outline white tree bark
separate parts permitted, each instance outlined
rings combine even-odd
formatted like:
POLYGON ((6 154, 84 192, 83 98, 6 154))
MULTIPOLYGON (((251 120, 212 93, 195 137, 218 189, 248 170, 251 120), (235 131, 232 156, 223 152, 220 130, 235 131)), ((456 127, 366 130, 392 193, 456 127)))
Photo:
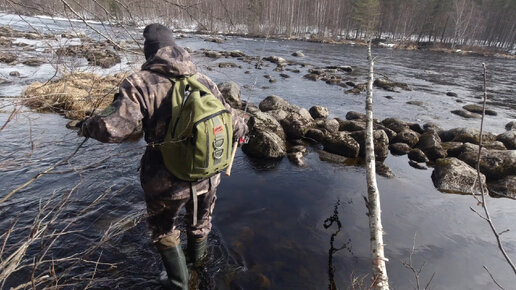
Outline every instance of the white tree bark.
POLYGON ((384 255, 383 231, 381 219, 381 215, 380 198, 376 180, 375 159, 373 137, 373 108, 372 104, 373 88, 373 74, 374 60, 371 55, 371 41, 369 41, 368 49, 369 71, 369 78, 367 90, 366 107, 367 126, 366 131, 366 175, 368 196, 367 205, 369 212, 370 246, 374 279, 373 288, 385 290, 389 289, 387 271, 385 263, 387 260, 384 255))

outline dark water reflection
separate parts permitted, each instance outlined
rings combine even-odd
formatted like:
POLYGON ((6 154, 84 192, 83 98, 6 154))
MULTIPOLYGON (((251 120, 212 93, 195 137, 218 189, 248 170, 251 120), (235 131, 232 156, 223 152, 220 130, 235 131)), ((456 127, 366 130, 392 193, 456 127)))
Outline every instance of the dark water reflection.
MULTIPOLYGON (((229 289, 231 280, 247 289, 256 289, 260 285, 276 289, 326 289, 328 284, 328 247, 332 230, 323 228, 324 220, 332 215, 335 202, 341 200, 339 216, 343 226, 339 242, 350 242, 351 251, 339 251, 334 255, 335 281, 342 289, 349 286, 350 274, 359 276, 369 272, 369 231, 363 196, 365 192, 365 168, 327 163, 320 160, 315 148, 310 148, 305 168, 296 168, 285 159, 274 163, 251 159, 238 151, 232 176, 224 179, 219 189, 214 219, 214 230, 209 239, 211 256, 206 269, 199 274, 203 288, 229 289)), ((144 218, 145 207, 138 177, 139 159, 143 151, 143 143, 103 144, 90 140, 68 164, 57 169, 61 173, 45 176, 0 206, 0 227, 2 234, 18 216, 18 225, 30 225, 40 205, 54 193, 61 197, 79 184, 55 229, 62 229, 66 222, 74 221, 69 230, 78 231, 59 238, 49 255, 55 259, 69 256, 98 244, 113 225, 119 225, 120 233, 87 255, 88 260, 106 263, 117 263, 116 267, 99 264, 94 288, 160 288, 155 279, 160 270, 160 260, 149 239, 144 218), (75 216, 107 190, 107 195, 78 220, 75 216), (100 165, 83 170, 73 171, 101 161, 108 156, 113 156, 100 165)), ((514 284, 514 276, 505 265, 486 223, 468 209, 476 206, 472 197, 443 194, 434 189, 430 178, 431 170, 416 170, 408 165, 406 157, 389 156, 385 163, 397 174, 395 179, 378 178, 381 193, 389 276, 394 289, 413 289, 415 283, 412 275, 401 263, 408 258, 416 234, 415 266, 426 263, 421 279, 425 283, 435 271, 433 289, 491 289, 494 285, 481 266, 486 265, 501 284, 509 288, 514 284)), ((376 91, 375 113, 378 118, 397 116, 410 121, 433 121, 446 128, 477 125, 446 112, 462 106, 444 94, 454 90, 464 102, 477 102, 480 62, 487 62, 492 69, 490 90, 499 116, 487 120, 487 129, 499 133, 510 118, 515 118, 514 77, 516 70, 514 61, 490 58, 465 57, 427 52, 392 51, 383 49, 374 51, 378 56, 376 72, 409 83, 415 90, 396 93, 376 91), (405 105, 408 100, 421 100, 426 104, 422 107, 405 105), (391 101, 382 96, 395 96, 391 101)), ((48 114, 22 113, 0 135, 0 177, 3 196, 36 174, 71 153, 81 141, 73 132, 65 129, 66 120, 59 116, 48 114)), ((293 103, 307 108, 315 104, 327 106, 333 116, 343 117, 348 110, 363 111, 363 96, 344 94, 344 89, 302 79, 306 69, 283 80, 271 66, 248 75, 241 73, 254 65, 241 63, 243 69, 218 69, 214 60, 195 56, 199 68, 218 82, 230 79, 249 87, 243 90, 243 98, 256 103, 268 95, 277 94, 293 103), (262 76, 267 73, 274 76, 279 82, 271 84, 262 76)), ((365 52, 363 48, 288 41, 256 40, 236 38, 221 44, 206 43, 195 37, 177 41, 185 46, 223 50, 239 49, 251 55, 278 55, 291 60, 290 52, 302 49, 307 56, 300 61, 318 65, 353 65, 356 69, 348 80, 365 82, 365 52)), ((95 263, 67 263, 56 264, 57 275, 64 275, 63 282, 79 283, 81 288, 88 284, 95 263)), ((516 217, 513 200, 489 199, 492 214, 500 230, 511 227, 516 217)), ((512 231, 502 235, 509 255, 516 257, 516 233, 512 231)), ((27 269, 12 276, 5 287, 26 281, 31 270, 27 269)), ((27 236, 27 230, 13 232, 10 240, 17 241, 27 236)), ((29 248, 25 261, 30 264, 32 255, 38 252, 39 244, 29 248)), ((20 90, 23 84, 17 83, 3 88, 12 93, 20 90)), ((42 67, 33 77, 52 76, 42 67)), ((0 113, 0 125, 7 119, 8 113, 0 113)), ((13 69, 1 66, 2 73, 13 69)), ((51 27, 61 30, 62 24, 51 27)))

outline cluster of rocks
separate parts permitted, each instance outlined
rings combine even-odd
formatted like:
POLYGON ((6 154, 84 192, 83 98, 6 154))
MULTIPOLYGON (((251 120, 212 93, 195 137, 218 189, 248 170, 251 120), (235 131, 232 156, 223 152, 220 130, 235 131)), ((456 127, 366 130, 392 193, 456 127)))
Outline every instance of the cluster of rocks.
POLYGON ((85 57, 90 65, 99 66, 103 68, 109 68, 122 61, 118 53, 116 53, 108 43, 102 42, 85 42, 79 45, 72 45, 56 49, 56 54, 60 56, 85 57))
MULTIPOLYGON (((263 159, 276 159, 286 156, 297 165, 304 166, 303 156, 307 153, 307 145, 316 144, 325 151, 320 153, 321 159, 343 162, 348 158, 365 157, 365 140, 366 118, 364 114, 352 111, 347 113, 345 119, 329 118, 329 109, 319 106, 313 106, 308 110, 292 104, 277 96, 268 96, 258 105, 241 103, 239 86, 231 82, 218 85, 228 102, 233 108, 242 109, 247 105, 248 123, 251 137, 249 143, 244 145, 243 149, 246 154, 263 159)), ((393 176, 392 172, 382 163, 390 153, 394 155, 407 155, 411 166, 420 169, 427 169, 429 165, 435 167, 432 177, 435 186, 441 191, 468 194, 478 192, 472 181, 476 180, 476 166, 478 150, 480 141, 478 129, 460 128, 444 130, 432 123, 423 124, 411 123, 395 118, 387 118, 382 121, 375 119, 373 123, 374 150, 379 174, 389 177, 393 176)), ((516 122, 512 122, 507 125, 507 131, 498 135, 483 132, 482 139, 483 147, 480 162, 480 170, 488 185, 489 190, 493 195, 516 198, 516 122)))

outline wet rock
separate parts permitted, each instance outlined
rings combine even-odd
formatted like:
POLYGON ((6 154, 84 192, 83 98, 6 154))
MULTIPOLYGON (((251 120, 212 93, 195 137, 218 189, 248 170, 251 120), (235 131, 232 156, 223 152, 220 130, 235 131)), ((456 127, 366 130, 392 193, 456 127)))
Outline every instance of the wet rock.
POLYGON ((260 110, 264 111, 264 112, 272 110, 287 110, 289 109, 291 105, 286 101, 282 98, 278 96, 271 95, 271 96, 266 97, 259 105, 260 110))
POLYGON ((250 132, 253 136, 248 143, 243 145, 242 149, 245 153, 257 158, 272 159, 283 158, 286 154, 286 144, 284 140, 276 134, 270 131, 264 130, 251 130, 250 132))
POLYGON ((204 39, 204 41, 209 42, 220 43, 218 44, 223 43, 224 43, 224 40, 220 38, 216 37, 212 37, 204 39))
POLYGON ((322 143, 325 138, 326 135, 325 134, 322 130, 314 128, 310 128, 305 134, 305 138, 310 140, 314 142, 322 143))
POLYGON ((206 57, 213 58, 220 58, 224 56, 220 53, 215 51, 205 51, 204 54, 206 57))
POLYGON ((328 131, 333 133, 337 133, 339 130, 339 126, 340 128, 339 122, 335 119, 331 119, 329 120, 325 120, 324 123, 323 127, 328 131))
POLYGON ((269 83, 275 83, 276 81, 276 79, 272 78, 270 78, 269 81, 269 83))
POLYGON ((192 48, 188 47, 184 47, 184 50, 191 54, 192 52, 193 54, 193 52, 192 48))
POLYGON ((427 170, 427 167, 424 165, 412 160, 408 160, 410 161, 408 162, 411 167, 421 170, 427 170))
POLYGON ((20 77, 20 73, 17 71, 11 71, 9 74, 9 76, 16 77, 20 77))
POLYGON ((478 154, 479 146, 471 143, 451 142, 445 142, 447 143, 442 143, 443 147, 447 150, 447 153, 448 157, 455 157, 457 158, 462 154, 466 152, 477 152, 478 154))
POLYGON ((424 129, 422 128, 420 124, 416 123, 408 123, 409 129, 414 130, 412 131, 416 132, 420 134, 423 134, 424 133, 424 129))
POLYGON ((310 80, 315 81, 319 80, 321 77, 320 75, 312 73, 310 73, 303 76, 303 77, 310 80))
POLYGON ((288 74, 282 73, 279 75, 283 78, 290 78, 290 76, 288 74))
POLYGON ((446 95, 452 97, 457 97, 458 95, 456 93, 452 92, 447 92, 446 95))
POLYGON ((516 121, 510 121, 512 122, 508 122, 505 126, 505 129, 508 131, 512 130, 516 130, 516 121))
MULTIPOLYGON (((503 151, 499 150, 482 150, 480 161, 480 171, 490 180, 502 179, 506 176, 512 175, 516 175, 516 150, 507 150, 503 151)), ((459 157, 459 159, 467 163, 472 167, 476 167, 478 155, 478 151, 476 152, 468 152, 462 153, 459 157)))
POLYGON ((424 123, 423 128, 424 132, 434 132, 438 134, 442 131, 443 131, 437 124, 430 122, 425 124, 424 123))
POLYGON ((496 140, 502 142, 505 146, 508 149, 512 150, 516 149, 516 130, 511 130, 513 131, 507 131, 503 133, 498 135, 496 140))
MULTIPOLYGON (((433 171, 431 176, 435 187, 440 191, 449 193, 466 194, 481 194, 478 183, 476 170, 471 167, 466 163, 456 158, 449 158, 437 159, 434 171, 433 171)), ((483 187, 487 191, 485 184, 486 178, 482 173, 481 176, 481 182, 483 187)))
POLYGON ((342 83, 341 79, 335 78, 331 78, 327 80, 326 79, 326 83, 330 85, 340 85, 342 83))
POLYGON ((279 122, 284 119, 288 116, 288 112, 284 110, 271 110, 266 112, 271 115, 273 117, 279 122))
POLYGON ((365 114, 353 111, 349 111, 348 113, 347 111, 346 118, 348 120, 366 120, 366 116, 365 114))
POLYGON ((425 103, 422 101, 407 101, 406 104, 418 106, 423 107, 425 106, 425 103))
POLYGON ((322 150, 317 150, 318 156, 319 154, 319 159, 322 161, 338 164, 343 164, 347 165, 350 163, 349 158, 345 157, 344 156, 332 153, 322 150))
MULTIPOLYGON (((463 106, 463 109, 473 113, 482 114, 483 107, 479 105, 474 104, 471 104, 463 106)), ((494 111, 489 109, 486 109, 485 112, 486 115, 490 115, 495 116, 497 115, 497 112, 494 111)))
POLYGON ((395 98, 393 96, 387 95, 388 96, 384 96, 384 98, 391 100, 395 98))
POLYGON ((61 35, 62 38, 66 38, 70 39, 75 38, 85 38, 86 36, 87 35, 83 32, 69 31, 65 31, 67 32, 63 32, 61 35))
POLYGON ((241 92, 240 88, 238 84, 232 81, 228 81, 230 82, 225 82, 218 84, 218 88, 223 96, 225 100, 231 107, 236 108, 242 108, 241 93, 241 92))
POLYGON ((347 133, 343 132, 337 133, 330 133, 324 136, 322 142, 325 151, 326 151, 347 157, 355 158, 358 157, 360 150, 360 146, 358 142, 347 133))
POLYGON ((516 199, 516 175, 511 175, 513 176, 506 176, 505 178, 492 182, 488 183, 488 186, 489 192, 491 196, 500 197, 504 197, 514 199, 516 199))
POLYGON ((491 150, 505 150, 509 149, 504 145, 504 143, 500 141, 488 141, 484 142, 483 140, 483 148, 485 148, 491 150))
POLYGON ((392 154, 395 155, 404 155, 406 154, 412 149, 408 144, 404 143, 393 143, 389 145, 389 148, 392 154))
MULTIPOLYGON (((479 138, 480 134, 478 129, 470 128, 453 128, 455 129, 446 130, 439 133, 439 136, 443 142, 447 142, 451 141, 458 142, 467 142, 475 144, 479 144, 479 138)), ((496 136, 490 133, 483 133, 483 141, 494 141, 496 138, 496 136)))
POLYGON ((326 66, 326 69, 333 69, 337 71, 344 72, 352 72, 353 70, 354 69, 350 66, 346 66, 342 65, 340 66, 326 66))
POLYGON ((354 82, 350 81, 346 81, 345 84, 351 87, 355 87, 356 85, 354 82))
POLYGON ((0 52, 0 63, 11 63, 17 60, 18 57, 15 54, 3 52, 0 52))
POLYGON ((342 131, 347 131, 351 132, 356 131, 361 131, 366 129, 366 122, 361 120, 344 120, 336 118, 339 123, 339 130, 342 131))
POLYGON ((109 50, 91 50, 93 51, 89 51, 86 55, 86 59, 87 59, 89 64, 99 66, 103 68, 109 68, 121 62, 121 59, 119 55, 113 51, 109 50))
POLYGON ((408 144, 410 147, 414 147, 419 141, 419 134, 409 129, 405 129, 397 133, 397 135, 393 138, 392 142, 394 143, 398 143, 399 142, 408 144))
POLYGON ((292 56, 297 57, 303 57, 305 56, 303 52, 301 51, 297 51, 293 53, 292 52, 292 56))
POLYGON ((239 50, 234 50, 229 53, 231 57, 243 57, 247 56, 246 54, 239 50))
POLYGON ((395 88, 398 87, 404 90, 409 90, 410 92, 411 88, 405 83, 395 82, 390 80, 386 78, 378 78, 374 81, 373 85, 382 89, 390 91, 395 91, 395 88))
POLYGON ((388 178, 394 178, 395 176, 395 175, 389 167, 382 162, 376 161, 375 164, 376 173, 381 176, 388 178))
POLYGON ((397 133, 398 133, 404 130, 409 129, 409 125, 406 122, 396 118, 386 118, 380 123, 386 127, 392 130, 397 133))
POLYGON ((297 139, 292 141, 294 141, 294 143, 302 143, 299 145, 295 145, 288 148, 287 153, 291 153, 298 152, 302 153, 303 155, 307 153, 307 149, 305 145, 300 145, 305 143, 300 139, 297 139))
POLYGON ((282 127, 279 122, 268 113, 260 112, 256 112, 251 117, 248 122, 249 130, 258 131, 269 131, 279 136, 282 140, 286 140, 286 136, 284 131, 282 127))
POLYGON ((314 106, 309 109, 310 116, 311 115, 314 119, 323 118, 327 118, 329 115, 329 111, 327 108, 320 106, 314 106))
POLYGON ((303 153, 299 152, 293 152, 287 154, 288 159, 297 166, 299 167, 303 167, 306 166, 303 160, 303 153))
MULTIPOLYGON (((381 161, 385 160, 387 158, 389 150, 388 149, 389 143, 389 139, 386 133, 382 130, 373 130, 373 137, 375 157, 376 160, 381 161)), ((365 143, 366 131, 359 131, 357 132, 353 132, 349 135, 353 138, 359 143, 360 147, 359 156, 365 157, 365 150, 366 148, 365 143)))
POLYGON ((288 139, 298 139, 303 137, 308 130, 314 125, 313 120, 311 116, 306 109, 301 109, 298 111, 293 111, 288 114, 286 118, 282 119, 280 122, 286 134, 288 139))
POLYGON ((40 58, 31 58, 24 60, 22 63, 29 66, 39 66, 45 63, 45 60, 44 60, 40 58))
POLYGON ((415 148, 417 149, 413 149, 408 152, 408 158, 411 160, 421 163, 425 163, 429 161, 429 160, 425 154, 422 150, 415 148))
POLYGON ((447 155, 447 151, 443 148, 441 144, 441 140, 437 133, 431 132, 426 132, 419 137, 419 141, 416 145, 417 148, 421 149, 430 160, 434 160, 440 158, 445 158, 447 155))
POLYGON ((236 64, 231 62, 220 62, 222 63, 218 63, 218 67, 221 68, 235 68, 240 67, 236 64))
POLYGON ((466 118, 481 118, 481 115, 474 113, 472 113, 468 111, 461 109, 457 110, 452 110, 451 113, 452 113, 459 116, 466 118))
POLYGON ((264 60, 269 61, 276 64, 282 64, 286 63, 286 60, 284 58, 276 56, 271 56, 263 58, 264 60))

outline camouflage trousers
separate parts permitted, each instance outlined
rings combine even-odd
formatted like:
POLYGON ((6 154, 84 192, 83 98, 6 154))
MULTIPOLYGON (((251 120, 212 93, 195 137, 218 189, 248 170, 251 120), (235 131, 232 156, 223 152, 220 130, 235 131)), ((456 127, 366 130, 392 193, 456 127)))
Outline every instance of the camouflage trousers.
POLYGON ((199 192, 197 199, 198 206, 197 215, 197 223, 193 226, 193 202, 191 196, 180 199, 161 199, 155 197, 151 199, 146 196, 146 200, 148 216, 147 220, 148 225, 152 232, 152 239, 155 245, 159 248, 177 247, 180 243, 180 231, 178 228, 178 219, 181 211, 184 207, 186 211, 185 220, 187 233, 188 237, 197 240, 206 238, 210 232, 212 226, 211 221, 216 199, 216 186, 204 192, 199 192))

